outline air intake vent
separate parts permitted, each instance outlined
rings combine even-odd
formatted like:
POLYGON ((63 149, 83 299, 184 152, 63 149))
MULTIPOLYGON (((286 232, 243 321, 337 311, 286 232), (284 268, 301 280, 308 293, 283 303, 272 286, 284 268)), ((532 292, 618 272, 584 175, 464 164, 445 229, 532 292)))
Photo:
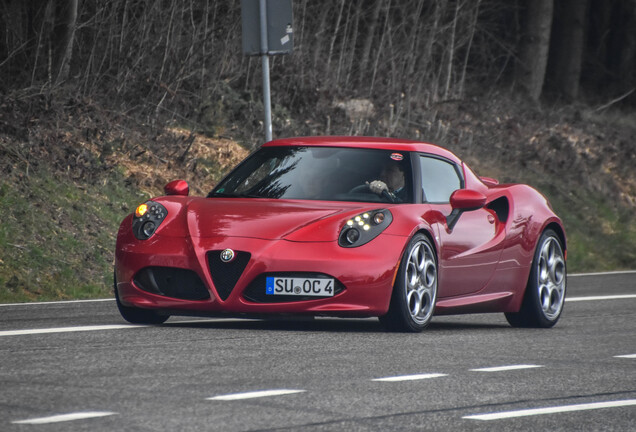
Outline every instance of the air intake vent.
POLYGON ((228 262, 224 262, 221 258, 222 250, 214 250, 207 253, 208 262, 212 279, 218 294, 222 300, 226 300, 231 293, 246 267, 250 259, 251 254, 247 252, 236 251, 233 259, 228 262))
POLYGON ((197 274, 191 270, 168 267, 146 267, 141 270, 135 275, 134 280, 135 285, 141 289, 151 293, 169 297, 187 300, 202 300, 210 298, 210 294, 197 274))

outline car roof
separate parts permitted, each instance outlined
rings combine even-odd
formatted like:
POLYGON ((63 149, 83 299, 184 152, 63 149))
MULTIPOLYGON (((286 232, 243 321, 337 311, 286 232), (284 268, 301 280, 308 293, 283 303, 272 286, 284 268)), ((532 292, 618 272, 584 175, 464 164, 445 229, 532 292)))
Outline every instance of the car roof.
POLYGON ((426 153, 444 157, 456 163, 461 163, 458 157, 448 150, 433 144, 411 140, 391 138, 375 137, 343 136, 316 136, 312 137, 299 137, 279 139, 264 143, 263 147, 291 146, 324 147, 372 148, 377 149, 426 153))

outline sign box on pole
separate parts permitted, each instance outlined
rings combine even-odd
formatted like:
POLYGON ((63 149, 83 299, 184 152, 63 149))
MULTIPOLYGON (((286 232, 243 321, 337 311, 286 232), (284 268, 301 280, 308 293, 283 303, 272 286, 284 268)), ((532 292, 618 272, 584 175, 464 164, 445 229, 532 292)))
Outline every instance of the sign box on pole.
POLYGON ((291 53, 293 49, 292 8, 292 0, 266 0, 267 41, 267 52, 261 52, 261 42, 259 0, 241 0, 242 22, 242 43, 244 55, 266 55, 287 54, 291 53))

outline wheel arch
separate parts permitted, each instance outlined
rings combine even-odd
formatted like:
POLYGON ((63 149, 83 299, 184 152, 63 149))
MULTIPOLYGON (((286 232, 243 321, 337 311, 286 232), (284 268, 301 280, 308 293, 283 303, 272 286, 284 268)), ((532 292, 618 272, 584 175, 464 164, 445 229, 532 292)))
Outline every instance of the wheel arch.
MULTIPOLYGON (((422 227, 421 228, 412 234, 411 238, 418 234, 422 234, 426 236, 431 243, 432 246, 434 250, 437 260, 439 260, 439 256, 438 245, 436 241, 434 236, 429 229, 422 227)), ((408 241, 407 244, 408 246, 408 241)))
POLYGON ((564 254, 567 254, 567 246, 565 232, 563 228, 559 223, 555 222, 552 222, 547 224, 544 228, 542 232, 544 232, 549 229, 552 229, 557 235, 559 239, 564 250, 563 249, 564 254))

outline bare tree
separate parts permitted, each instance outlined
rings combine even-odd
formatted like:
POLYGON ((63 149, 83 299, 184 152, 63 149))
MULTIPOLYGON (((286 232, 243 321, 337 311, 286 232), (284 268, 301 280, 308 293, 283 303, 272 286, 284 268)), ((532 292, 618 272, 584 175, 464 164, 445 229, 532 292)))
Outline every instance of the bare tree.
POLYGON ((534 101, 538 101, 542 93, 548 57, 553 13, 553 0, 526 0, 526 20, 525 31, 522 36, 519 56, 516 73, 516 78, 523 91, 534 101))
MULTIPOLYGON (((377 108, 377 116, 391 116, 391 130, 429 124, 428 115, 442 99, 453 100, 477 92, 495 90, 511 82, 534 102, 540 99, 546 82, 574 99, 584 84, 588 93, 624 95, 636 86, 636 0, 328 0, 318 1, 302 0, 294 2, 294 32, 296 48, 291 56, 274 57, 271 63, 272 88, 281 112, 292 111, 311 118, 311 132, 317 131, 336 97, 343 100, 364 97, 377 108), (545 71, 549 52, 551 69, 545 71)), ((61 0, 0 0, 0 92, 37 92, 63 82, 71 85, 57 88, 49 97, 57 97, 57 91, 68 91, 155 117, 160 114, 195 119, 206 117, 206 124, 246 121, 259 124, 253 117, 261 83, 250 59, 240 54, 240 31, 241 13, 239 1, 195 0, 121 0, 97 1, 61 0), (79 78, 69 81, 70 74, 79 78)), ((377 120, 372 127, 383 128, 387 124, 377 120)), ((632 103, 633 96, 620 103, 632 103)))
POLYGON ((555 89, 569 100, 574 100, 578 97, 585 40, 585 27, 587 12, 588 0, 563 0, 556 3, 558 9, 555 14, 555 19, 553 27, 551 61, 554 65, 551 67, 555 89))
POLYGON ((364 78, 366 77, 367 67, 370 57, 371 49, 379 21, 379 17, 384 1, 382 0, 375 0, 371 17, 366 28, 366 35, 362 53, 360 58, 359 69, 359 81, 360 83, 364 82, 364 78))
POLYGON ((636 0, 625 0, 624 5, 622 43, 618 67, 618 75, 624 86, 633 88, 636 84, 636 0))
POLYGON ((58 83, 67 79, 69 75, 77 15, 78 5, 78 0, 55 0, 55 17, 52 37, 53 51, 53 70, 52 70, 54 82, 58 83))

